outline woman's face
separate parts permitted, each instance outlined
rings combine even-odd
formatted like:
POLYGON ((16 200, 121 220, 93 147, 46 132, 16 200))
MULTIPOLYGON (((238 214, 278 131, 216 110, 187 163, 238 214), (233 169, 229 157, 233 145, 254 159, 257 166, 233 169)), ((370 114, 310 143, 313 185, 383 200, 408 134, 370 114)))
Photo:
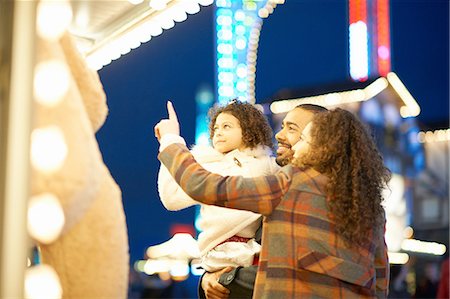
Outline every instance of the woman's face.
POLYGON ((292 148, 294 151, 294 158, 298 158, 300 157, 309 151, 312 138, 311 139, 311 134, 312 122, 309 122, 305 127, 300 136, 299 140, 292 148))
POLYGON ((243 149, 244 145, 242 141, 242 131, 239 120, 231 114, 227 113, 221 113, 217 116, 214 128, 213 143, 213 147, 218 151, 224 154, 236 149, 243 149))

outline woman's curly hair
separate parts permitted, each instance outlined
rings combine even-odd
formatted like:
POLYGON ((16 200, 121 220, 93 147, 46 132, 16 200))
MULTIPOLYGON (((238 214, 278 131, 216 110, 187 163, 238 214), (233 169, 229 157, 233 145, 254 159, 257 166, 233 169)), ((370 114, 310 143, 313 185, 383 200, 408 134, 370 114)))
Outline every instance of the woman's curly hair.
POLYGON ((212 140, 214 135, 214 128, 217 118, 220 113, 227 113, 232 115, 238 119, 242 130, 242 134, 243 144, 247 147, 252 149, 259 145, 265 145, 272 149, 273 149, 273 140, 272 142, 273 132, 265 115, 252 104, 236 100, 232 100, 227 105, 214 107, 210 109, 208 114, 210 119, 209 128, 210 139, 212 140))
POLYGON ((384 227, 384 211, 382 205, 382 191, 386 186, 392 174, 384 165, 382 157, 377 148, 374 141, 366 128, 355 115, 345 110, 337 108, 337 109, 315 115, 312 121, 310 151, 298 159, 294 163, 301 167, 312 167, 329 178, 327 186, 328 205, 330 209, 330 216, 334 220, 337 231, 349 244, 355 243, 361 244, 366 242, 371 230, 384 227))

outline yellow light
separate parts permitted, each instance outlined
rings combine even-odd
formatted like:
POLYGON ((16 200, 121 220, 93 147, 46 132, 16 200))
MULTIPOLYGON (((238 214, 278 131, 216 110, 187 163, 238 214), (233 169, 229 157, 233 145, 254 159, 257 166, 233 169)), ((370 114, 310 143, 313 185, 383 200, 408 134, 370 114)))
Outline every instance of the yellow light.
POLYGON ((404 111, 403 115, 401 110, 400 112, 402 116, 403 117, 414 117, 420 114, 420 108, 416 101, 412 96, 398 77, 395 73, 391 72, 387 74, 387 79, 393 88, 404 102, 407 107, 408 107, 408 111, 404 111))
POLYGON ((139 260, 134 263, 134 269, 139 272, 144 272, 144 268, 146 263, 146 260, 139 260))
POLYGON ((419 132, 417 136, 417 139, 419 143, 425 143, 425 133, 423 132, 419 132))
POLYGON ((31 198, 28 204, 28 231, 31 236, 42 243, 49 244, 58 238, 63 228, 65 220, 64 213, 61 205, 56 196, 50 193, 44 193, 31 198))
POLYGON ((408 239, 413 237, 414 231, 412 227, 408 226, 406 228, 405 226, 404 233, 404 237, 408 239))
POLYGON ((166 259, 162 260, 149 260, 151 259, 147 260, 144 266, 144 271, 147 275, 151 275, 157 273, 169 272, 170 270, 170 260, 166 259))
POLYGON ((48 298, 56 299, 57 298, 62 298, 62 290, 60 282, 57 274, 55 270, 49 265, 42 264, 31 267, 26 270, 25 277, 25 298, 29 299, 48 298))
POLYGON ((150 7, 156 10, 163 10, 167 5, 167 0, 151 0, 149 6, 150 4, 150 7))
POLYGON ((171 265, 170 272, 169 272, 172 277, 173 281, 182 281, 187 279, 189 275, 190 269, 187 261, 183 260, 174 260, 171 265))
POLYGON ((387 88, 389 83, 388 82, 385 78, 381 77, 382 78, 379 78, 366 87, 364 88, 365 98, 368 99, 372 98, 378 94, 386 88, 387 88))
POLYGON ((423 241, 412 239, 405 239, 402 243, 402 249, 406 251, 416 252, 429 254, 436 255, 441 255, 445 254, 446 250, 446 246, 442 244, 435 242, 431 242, 423 241))
POLYGON ((406 264, 409 260, 409 255, 405 253, 393 252, 388 252, 389 263, 392 264, 406 264))
POLYGON ((420 143, 443 142, 450 141, 450 129, 439 129, 441 130, 430 131, 424 132, 422 131, 417 134, 417 139, 420 143))
POLYGON ((47 127, 34 129, 31 136, 31 160, 32 164, 36 169, 45 173, 51 173, 61 168, 66 158, 68 150, 63 133, 59 127, 55 126, 49 126, 47 127))
POLYGON ((42 38, 52 40, 56 40, 60 38, 70 24, 73 16, 71 6, 68 0, 40 0, 37 10, 37 32, 42 38))
POLYGON ((36 65, 34 81, 34 93, 36 101, 41 104, 50 107, 57 105, 68 91, 70 82, 70 75, 66 64, 58 60, 52 60, 48 61, 42 62, 36 65))
POLYGON ((269 15, 269 11, 265 8, 261 8, 260 10, 259 8, 258 15, 261 18, 267 18, 269 15))

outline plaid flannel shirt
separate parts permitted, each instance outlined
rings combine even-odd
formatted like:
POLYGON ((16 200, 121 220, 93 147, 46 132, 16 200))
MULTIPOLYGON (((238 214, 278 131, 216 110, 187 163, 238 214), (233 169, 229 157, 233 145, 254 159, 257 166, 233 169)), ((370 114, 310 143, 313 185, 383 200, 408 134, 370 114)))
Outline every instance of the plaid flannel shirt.
POLYGON ((254 298, 386 298, 388 288, 389 268, 386 245, 383 234, 379 228, 368 234, 368 246, 347 246, 343 240, 336 232, 334 222, 330 219, 324 190, 327 178, 313 169, 301 170, 292 166, 286 166, 274 175, 250 178, 235 176, 223 177, 206 171, 197 163, 184 145, 172 144, 163 150, 158 157, 181 187, 194 199, 204 203, 231 208, 248 210, 265 215, 263 226, 262 247, 259 266, 255 284, 254 298))

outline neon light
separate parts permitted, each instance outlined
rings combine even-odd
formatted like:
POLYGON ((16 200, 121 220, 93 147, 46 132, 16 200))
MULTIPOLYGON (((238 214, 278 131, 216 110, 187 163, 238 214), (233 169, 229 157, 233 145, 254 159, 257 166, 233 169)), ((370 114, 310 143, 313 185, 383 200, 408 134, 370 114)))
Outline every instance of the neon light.
POLYGON ((364 81, 368 79, 369 69, 369 62, 367 20, 367 4, 366 0, 349 0, 349 46, 350 74, 353 79, 359 81, 364 81))
POLYGON ((378 73, 382 76, 386 76, 390 72, 391 68, 390 42, 389 15, 389 0, 377 0, 377 39, 378 69, 378 73))
POLYGON ((351 77, 355 80, 363 81, 367 80, 368 76, 368 60, 367 27, 365 23, 359 20, 358 22, 351 24, 349 28, 350 42, 350 73, 351 77))

